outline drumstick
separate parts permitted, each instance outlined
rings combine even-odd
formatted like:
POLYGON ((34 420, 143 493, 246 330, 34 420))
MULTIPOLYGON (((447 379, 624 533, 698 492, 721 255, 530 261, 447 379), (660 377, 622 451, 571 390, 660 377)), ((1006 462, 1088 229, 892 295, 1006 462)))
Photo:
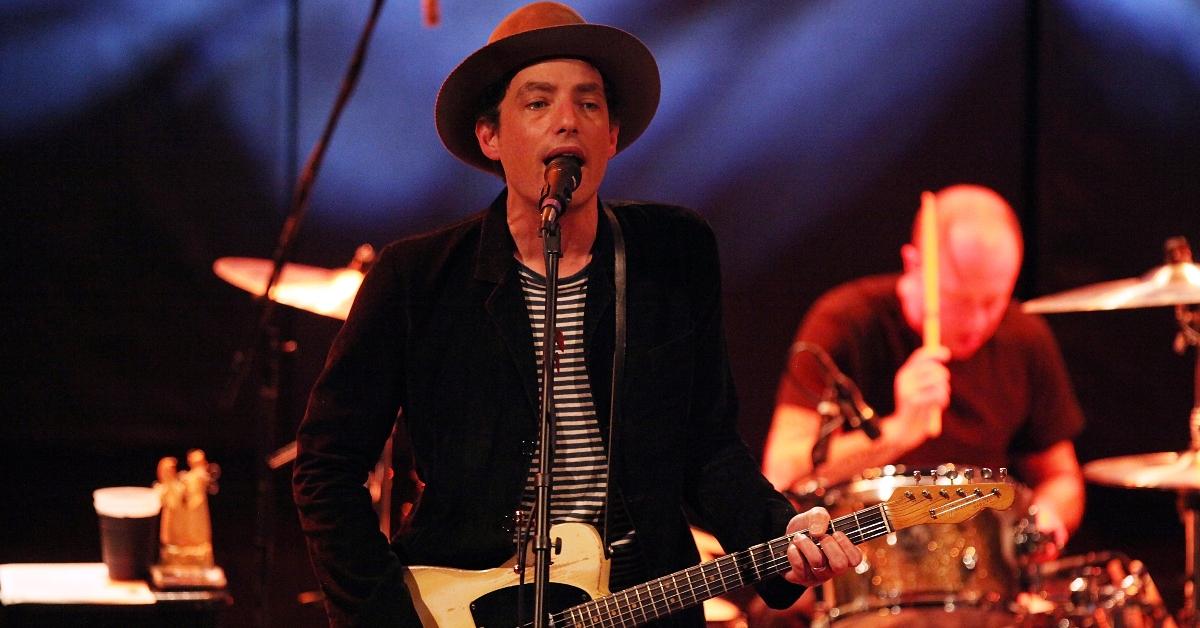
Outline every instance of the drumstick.
MULTIPOLYGON (((926 191, 921 194, 921 209, 920 240, 924 294, 923 344, 924 348, 937 348, 940 344, 940 308, 938 275, 939 265, 938 240, 939 240, 936 198, 932 192, 926 191)), ((927 429, 930 437, 937 437, 941 431, 941 408, 934 408, 931 412, 927 429)))

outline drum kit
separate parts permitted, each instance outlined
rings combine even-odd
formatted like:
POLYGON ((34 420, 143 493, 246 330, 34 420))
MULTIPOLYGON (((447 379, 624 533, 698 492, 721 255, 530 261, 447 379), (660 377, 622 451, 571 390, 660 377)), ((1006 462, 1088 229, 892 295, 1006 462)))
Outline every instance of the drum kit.
MULTIPOLYGON (((956 526, 920 526, 889 536, 886 542, 863 545, 864 560, 854 572, 834 579, 823 587, 823 601, 815 608, 813 624, 842 628, 890 626, 1057 627, 1094 626, 1130 627, 1177 626, 1142 563, 1119 553, 1099 552, 1037 564, 1024 558, 1036 549, 1038 536, 1030 521, 1017 507, 1008 512, 989 511, 956 526)), ((1200 346, 1200 315, 1193 306, 1200 303, 1200 272, 1184 238, 1171 238, 1166 245, 1166 263, 1138 277, 1095 284, 1027 301, 1023 310, 1041 314, 1174 306, 1180 328, 1175 349, 1200 346)), ((1096 460, 1082 466, 1085 479, 1095 484, 1128 489, 1172 491, 1178 493, 1186 540, 1184 606, 1179 614, 1179 625, 1196 626, 1200 516, 1200 354, 1196 366, 1195 404, 1190 417, 1191 443, 1187 451, 1127 455, 1096 460)), ((879 502, 876 495, 909 481, 901 468, 865 471, 859 479, 827 490, 820 499, 835 514, 879 502)))
MULTIPOLYGON (((864 561, 855 572, 828 582, 814 624, 836 624, 835 628, 866 626, 1010 626, 1059 627, 1092 626, 1132 627, 1174 625, 1142 563, 1119 554, 1104 552, 1068 557, 1031 567, 1021 567, 1022 545, 1028 540, 1029 520, 989 511, 965 523, 952 526, 920 526, 903 531, 911 534, 864 546, 864 561)), ((1200 271, 1183 237, 1166 241, 1166 263, 1138 277, 1099 283, 1030 300, 1022 306, 1026 312, 1044 314, 1174 306, 1180 329, 1175 348, 1200 347, 1200 313, 1193 306, 1200 303, 1200 271)), ((1082 466, 1085 479, 1096 484, 1130 489, 1172 491, 1179 495, 1186 540, 1184 603, 1179 623, 1196 626, 1200 525, 1200 350, 1196 363, 1195 403, 1190 416, 1191 445, 1185 451, 1126 455, 1092 461, 1082 466)), ((347 268, 329 269, 286 263, 270 295, 276 302, 345 321, 372 253, 361 248, 347 268)), ((908 480, 901 469, 892 467, 872 472, 824 497, 831 510, 862 508, 885 485, 890 489, 908 480)), ((232 285, 261 297, 273 267, 270 260, 230 257, 216 260, 213 272, 232 285)))
MULTIPOLYGON (((864 559, 853 572, 833 578, 820 589, 821 600, 811 602, 807 610, 810 620, 772 614, 758 604, 750 615, 749 626, 792 626, 808 624, 821 628, 911 628, 935 626, 945 628, 1143 628, 1176 626, 1143 564, 1120 554, 1103 552, 1067 557, 1038 564, 1028 559, 1042 541, 1028 514, 1030 491, 1018 485, 1017 497, 1011 510, 986 510, 957 525, 925 525, 890 533, 882 540, 860 546, 864 559)), ((848 483, 824 489, 807 501, 826 506, 833 515, 877 504, 896 489, 907 489, 919 484, 952 485, 963 465, 945 464, 920 479, 906 474, 905 468, 899 465, 867 470, 848 483)))
MULTIPOLYGON (((1039 563, 1029 559, 1042 541, 1020 501, 1029 502, 1025 489, 1011 511, 987 511, 954 526, 916 526, 862 546, 863 562, 852 572, 835 578, 816 591, 819 600, 807 599, 785 612, 772 611, 751 599, 748 620, 750 626, 820 626, 836 628, 933 626, 986 628, 1163 627, 1197 626, 1198 544, 1200 530, 1200 354, 1196 366, 1195 404, 1190 417, 1191 444, 1186 451, 1127 455, 1096 460, 1082 466, 1085 479, 1094 484, 1129 489, 1177 492, 1186 539, 1184 602, 1177 619, 1170 614, 1143 563, 1117 552, 1096 552, 1039 563)), ((1174 306, 1180 329, 1175 348, 1200 347, 1200 271, 1184 238, 1171 238, 1166 245, 1166 263, 1136 278, 1100 283, 1031 300, 1022 305, 1026 312, 1044 314, 1174 306)), ((801 506, 824 505, 834 516, 882 502, 895 489, 915 482, 901 466, 866 470, 848 483, 813 490, 795 498, 801 506)), ((944 465, 937 483, 956 466, 944 465)))

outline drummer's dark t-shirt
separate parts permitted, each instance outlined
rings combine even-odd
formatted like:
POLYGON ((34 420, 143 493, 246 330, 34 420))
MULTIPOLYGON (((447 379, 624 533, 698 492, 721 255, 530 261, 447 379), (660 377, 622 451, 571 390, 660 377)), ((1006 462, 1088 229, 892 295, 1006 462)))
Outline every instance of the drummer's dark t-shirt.
MULTIPOLYGON (((1058 347, 1045 321, 1010 304, 993 338, 967 361, 950 361, 951 403, 943 415, 943 433, 894 461, 915 468, 931 468, 947 461, 992 467, 1010 466, 1020 454, 1039 452, 1060 441, 1076 437, 1083 428, 1083 418, 1058 347)), ((894 412, 893 380, 902 363, 923 343, 921 337, 906 324, 896 292, 897 274, 861 278, 838 287, 823 295, 808 312, 795 338, 820 345, 861 389, 865 399, 881 417, 894 412)), ((810 354, 793 354, 781 379, 776 401, 814 408, 825 384, 817 363, 810 354)))

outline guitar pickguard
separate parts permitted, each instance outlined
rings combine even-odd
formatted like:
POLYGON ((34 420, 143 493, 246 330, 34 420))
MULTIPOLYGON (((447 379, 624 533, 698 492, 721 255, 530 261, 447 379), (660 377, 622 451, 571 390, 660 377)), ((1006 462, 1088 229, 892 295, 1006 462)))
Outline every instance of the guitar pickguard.
MULTIPOLYGON (((523 584, 524 604, 520 621, 515 623, 517 603, 518 586, 509 586, 489 593, 478 598, 469 605, 476 628, 509 628, 532 623, 533 612, 534 584, 523 584)), ((546 584, 546 608, 548 612, 555 612, 592 600, 586 591, 570 585, 552 582, 546 584)))

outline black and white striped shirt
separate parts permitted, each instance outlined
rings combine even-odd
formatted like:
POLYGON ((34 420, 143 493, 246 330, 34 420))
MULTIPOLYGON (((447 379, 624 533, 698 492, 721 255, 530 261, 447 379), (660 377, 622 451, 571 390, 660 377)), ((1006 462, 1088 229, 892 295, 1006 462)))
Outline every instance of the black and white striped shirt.
MULTIPOLYGON (((602 528, 608 471, 606 451, 588 377, 584 345, 584 320, 588 278, 586 268, 571 277, 560 279, 558 287, 553 388, 553 414, 555 418, 555 444, 550 523, 583 522, 602 528)), ((619 504, 613 510, 610 522, 613 552, 609 586, 615 591, 637 583, 640 579, 640 557, 636 552, 634 531, 625 511, 619 504)), ((519 272, 532 330, 532 344, 538 369, 539 393, 542 385, 542 351, 546 290, 544 278, 521 264, 519 272)), ((528 513, 535 499, 534 478, 539 465, 536 452, 531 460, 521 507, 528 513)))

